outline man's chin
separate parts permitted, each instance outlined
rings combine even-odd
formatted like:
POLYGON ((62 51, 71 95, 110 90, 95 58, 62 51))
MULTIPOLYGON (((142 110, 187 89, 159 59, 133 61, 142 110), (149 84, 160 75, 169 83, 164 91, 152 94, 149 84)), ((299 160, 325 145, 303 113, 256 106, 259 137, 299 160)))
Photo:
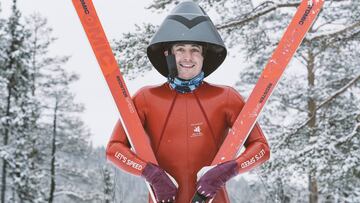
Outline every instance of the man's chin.
POLYGON ((181 79, 185 80, 189 80, 195 77, 197 75, 191 74, 185 74, 187 75, 184 74, 177 76, 181 79))

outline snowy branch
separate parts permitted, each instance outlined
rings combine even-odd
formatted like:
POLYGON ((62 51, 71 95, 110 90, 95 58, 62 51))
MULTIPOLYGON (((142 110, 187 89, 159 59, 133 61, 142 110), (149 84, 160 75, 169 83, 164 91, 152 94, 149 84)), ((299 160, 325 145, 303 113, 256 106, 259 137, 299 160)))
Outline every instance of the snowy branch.
POLYGON ((75 192, 71 191, 61 191, 54 193, 54 196, 59 196, 63 195, 70 196, 70 197, 79 199, 83 201, 91 201, 96 199, 100 200, 102 199, 98 196, 100 196, 99 194, 95 194, 91 196, 87 196, 87 197, 75 192))
POLYGON ((268 13, 276 10, 280 8, 289 7, 295 7, 299 6, 300 2, 298 3, 297 3, 277 4, 271 1, 268 1, 264 2, 250 12, 246 14, 241 18, 243 19, 233 21, 226 23, 223 25, 218 25, 216 26, 218 30, 234 27, 241 26, 258 18, 268 13), (261 9, 259 12, 254 12, 258 10, 261 9), (267 5, 272 4, 272 6, 269 6, 267 5), (264 8, 261 7, 266 7, 264 8))
POLYGON ((360 128, 360 123, 357 123, 354 127, 351 133, 347 135, 340 138, 336 144, 339 145, 344 143, 352 139, 356 134, 360 128))
POLYGON ((317 110, 321 108, 339 95, 344 92, 350 87, 357 82, 360 78, 360 73, 358 76, 353 79, 347 84, 336 92, 330 97, 319 104, 316 109, 317 110))
POLYGON ((173 0, 167 0, 162 2, 158 0, 155 0, 153 4, 145 8, 148 9, 164 9, 166 6, 167 5, 173 2, 171 1, 173 0))
POLYGON ((360 28, 360 22, 358 22, 354 24, 347 27, 343 29, 332 32, 333 33, 320 34, 316 36, 311 36, 313 37, 307 40, 316 40, 333 38, 337 38, 342 35, 347 34, 347 33, 357 29, 360 28))
POLYGON ((9 166, 13 168, 15 168, 15 162, 16 162, 13 158, 13 157, 11 153, 10 154, 7 148, 9 147, 5 146, 1 148, 0 149, 0 158, 4 160, 2 161, 6 161, 9 166))
POLYGON ((320 54, 324 50, 337 42, 341 41, 345 41, 353 39, 355 37, 360 34, 360 21, 356 23, 343 29, 335 31, 336 32, 328 33, 324 34, 324 33, 317 35, 311 35, 311 33, 310 32, 304 40, 305 41, 320 41, 324 40, 326 42, 325 44, 319 52, 314 55, 316 55, 320 54))
POLYGON ((307 125, 312 119, 316 114, 317 109, 318 110, 324 106, 329 103, 338 96, 345 91, 354 84, 360 79, 360 74, 358 75, 343 87, 337 91, 332 95, 328 98, 319 104, 316 109, 315 108, 315 113, 304 122, 295 129, 294 132, 287 135, 284 135, 282 140, 278 143, 278 146, 280 146, 287 141, 288 138, 297 133, 298 133, 298 131, 307 125))
POLYGON ((304 109, 298 107, 298 106, 288 103, 282 103, 283 106, 287 108, 290 108, 296 110, 300 113, 309 113, 309 111, 308 110, 304 110, 304 109))

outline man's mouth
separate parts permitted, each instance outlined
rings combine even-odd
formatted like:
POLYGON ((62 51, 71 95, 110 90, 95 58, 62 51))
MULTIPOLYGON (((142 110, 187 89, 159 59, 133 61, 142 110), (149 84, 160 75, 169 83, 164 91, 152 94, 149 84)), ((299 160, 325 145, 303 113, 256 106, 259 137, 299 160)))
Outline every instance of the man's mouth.
POLYGON ((196 65, 192 64, 184 64, 180 63, 180 66, 183 68, 189 68, 189 69, 194 67, 196 65))

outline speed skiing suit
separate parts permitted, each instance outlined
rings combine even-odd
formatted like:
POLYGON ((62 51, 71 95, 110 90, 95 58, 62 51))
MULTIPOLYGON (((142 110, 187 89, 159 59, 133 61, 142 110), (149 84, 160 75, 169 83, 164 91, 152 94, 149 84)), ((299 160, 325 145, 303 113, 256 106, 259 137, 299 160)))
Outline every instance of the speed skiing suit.
MULTIPOLYGON (((176 199, 176 203, 189 203, 196 190, 197 172, 205 166, 210 165, 221 145, 229 129, 232 125, 243 107, 244 102, 240 95, 233 88, 225 86, 217 86, 204 82, 198 88, 189 93, 179 93, 171 88, 167 82, 159 86, 145 87, 139 90, 132 99, 134 103, 143 126, 149 137, 151 145, 160 167, 175 178, 179 186, 176 199)), ((119 120, 115 127, 107 147, 107 159, 117 166, 125 171, 139 176, 147 163, 139 157, 130 149, 130 145, 120 121, 119 120)), ((256 124, 244 145, 246 149, 236 160, 239 167, 239 173, 245 172, 259 165, 269 159, 270 153, 268 144, 258 124, 256 124)), ((215 196, 213 203, 228 203, 229 199, 225 188, 221 188, 215 196)))

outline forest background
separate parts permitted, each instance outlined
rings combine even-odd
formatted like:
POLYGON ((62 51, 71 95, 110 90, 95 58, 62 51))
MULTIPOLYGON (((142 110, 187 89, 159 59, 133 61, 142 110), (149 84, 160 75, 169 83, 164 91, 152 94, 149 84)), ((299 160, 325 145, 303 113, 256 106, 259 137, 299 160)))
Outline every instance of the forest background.
MULTIPOLYGON (((118 116, 116 110, 81 26, 70 1, 63 2, 11 0, 0 0, 0 7, 0 198, 0 202, 146 202, 147 192, 142 180, 120 171, 105 161, 105 147, 118 116)), ((227 186, 232 202, 360 202, 360 58, 360 0, 327 0, 318 18, 301 45, 259 120, 271 147, 271 159, 259 168, 235 178, 227 186)), ((246 99, 301 1, 297 0, 278 0, 274 1, 254 0, 197 0, 199 4, 205 9, 220 32, 229 50, 229 55, 222 67, 206 80, 214 83, 234 86, 246 99)), ((132 4, 107 1, 93 0, 112 45, 113 50, 128 83, 132 94, 143 85, 156 84, 166 81, 152 69, 146 55, 146 46, 164 17, 179 2, 175 0, 150 0, 132 4), (135 18, 137 25, 131 24, 135 18)))

